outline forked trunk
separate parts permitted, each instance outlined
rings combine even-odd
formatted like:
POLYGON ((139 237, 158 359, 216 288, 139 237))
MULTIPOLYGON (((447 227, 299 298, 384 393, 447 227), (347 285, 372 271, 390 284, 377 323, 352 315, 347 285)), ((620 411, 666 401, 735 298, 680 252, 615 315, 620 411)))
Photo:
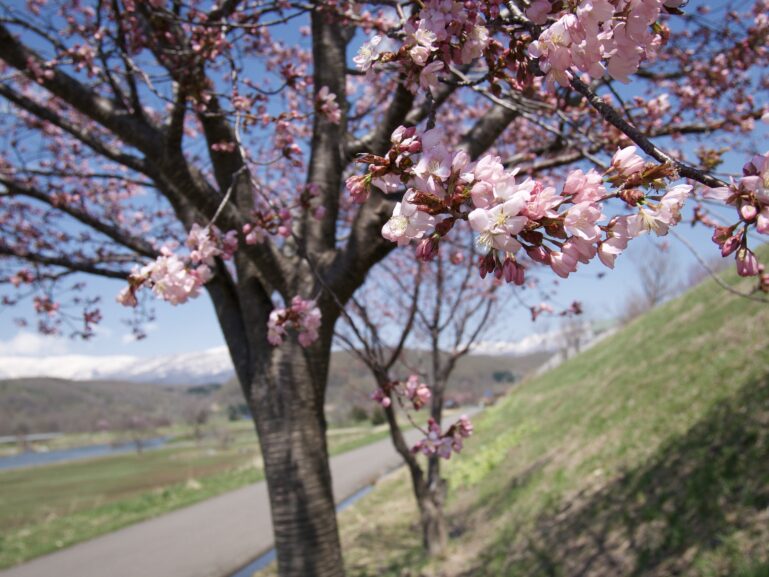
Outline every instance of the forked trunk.
POLYGON ((280 577, 343 577, 344 571, 336 519, 326 441, 326 426, 323 410, 323 393, 327 376, 323 353, 314 348, 314 354, 292 342, 274 350, 268 370, 255 375, 250 403, 257 426, 270 498, 279 573, 280 577))
POLYGON ((441 483, 436 487, 425 487, 425 491, 418 496, 424 550, 431 556, 439 556, 445 552, 448 540, 448 528, 444 513, 445 483, 441 483))

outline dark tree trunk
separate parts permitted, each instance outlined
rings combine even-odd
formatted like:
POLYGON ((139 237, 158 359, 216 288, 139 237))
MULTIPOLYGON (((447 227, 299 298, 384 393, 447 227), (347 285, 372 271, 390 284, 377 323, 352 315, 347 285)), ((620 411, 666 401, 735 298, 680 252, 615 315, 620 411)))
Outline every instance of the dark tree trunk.
POLYGON ((439 479, 439 482, 432 486, 425 484, 423 493, 418 496, 418 501, 424 549, 431 556, 439 556, 445 551, 448 540, 448 529, 444 511, 444 504, 446 492, 445 481, 439 479))
MULTIPOLYGON (((397 451, 404 459, 409 470, 415 497, 420 514, 420 522, 424 550, 431 556, 441 555, 445 551, 448 540, 448 533, 447 524, 444 513, 444 504, 446 493, 446 484, 438 475, 431 481, 431 468, 433 464, 433 458, 429 460, 427 476, 407 444, 398 424, 394 409, 392 405, 385 409, 392 441, 397 451)), ((378 375, 378 383, 381 389, 387 381, 386 376, 378 375)), ((435 457, 435 470, 439 472, 439 464, 435 457)))
MULTIPOLYGON (((446 481, 442 478, 440 469, 441 459, 436 455, 428 456, 428 463, 426 481, 425 507, 421 508, 424 545, 430 555, 441 555, 445 550, 448 539, 448 528, 444 512, 444 507, 447 491, 446 481)), ((442 414, 446 385, 446 379, 439 377, 439 366, 440 358, 435 354, 433 372, 433 385, 431 403, 431 417, 439 423, 442 423, 442 414)), ((439 351, 436 345, 435 350, 439 351)))
POLYGON ((283 577, 342 577, 344 571, 336 519, 326 440, 326 425, 323 406, 329 347, 328 343, 314 345, 308 350, 303 349, 293 340, 272 351, 269 365, 262 371, 257 371, 253 379, 249 402, 256 424, 264 461, 265 474, 269 490, 279 573, 283 577))

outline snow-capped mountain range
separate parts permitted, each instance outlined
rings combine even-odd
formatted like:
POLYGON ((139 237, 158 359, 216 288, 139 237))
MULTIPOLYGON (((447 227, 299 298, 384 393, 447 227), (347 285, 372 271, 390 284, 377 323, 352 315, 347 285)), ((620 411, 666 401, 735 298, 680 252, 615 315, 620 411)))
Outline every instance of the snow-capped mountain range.
POLYGON ((104 356, 74 355, 30 356, 0 356, 0 379, 31 377, 50 377, 74 380, 114 380, 144 382, 168 385, 197 385, 225 382, 233 376, 233 367, 226 347, 217 347, 204 351, 146 358, 126 355, 104 356))
MULTIPOLYGON (((73 380, 113 380, 154 383, 163 385, 188 386, 225 382, 235 374, 227 348, 222 346, 202 351, 147 358, 127 355, 102 356, 65 354, 42 355, 24 354, 0 354, 0 379, 35 377, 49 377, 73 380)), ((559 330, 531 335, 521 340, 512 342, 496 341, 481 341, 474 347, 473 354, 497 356, 518 356, 541 352, 555 351, 562 346, 562 334, 559 330)), ((593 332, 589 328, 585 336, 587 340, 592 340, 593 332)))

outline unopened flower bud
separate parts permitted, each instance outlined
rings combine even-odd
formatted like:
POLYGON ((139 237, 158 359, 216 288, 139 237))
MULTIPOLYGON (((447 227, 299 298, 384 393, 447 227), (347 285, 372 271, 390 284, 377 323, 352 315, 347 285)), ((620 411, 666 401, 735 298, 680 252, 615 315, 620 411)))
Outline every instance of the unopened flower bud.
POLYGON ((740 208, 739 212, 742 219, 746 222, 751 222, 757 215, 757 210, 755 206, 751 204, 743 204, 740 208))
POLYGON ((494 254, 495 253, 491 252, 486 255, 481 257, 479 263, 479 270, 481 278, 485 278, 487 274, 494 271, 496 266, 496 259, 494 254))
POLYGON ((527 253, 530 258, 535 261, 546 265, 549 261, 549 254, 547 250, 544 246, 539 245, 534 247, 526 248, 527 253))
POLYGON ((740 236, 732 236, 723 243, 721 247, 721 253, 723 257, 729 256, 731 254, 739 248, 741 240, 740 236))
POLYGON ((637 189, 628 189, 620 192, 619 197, 629 205, 634 207, 646 196, 641 190, 637 189))
POLYGON ((737 271, 740 276, 754 276, 759 274, 760 272, 759 264, 753 252, 746 248, 742 248, 737 251, 736 257, 737 271))
POLYGON ((438 240, 435 236, 431 236, 420 241, 416 249, 416 256, 418 259, 426 262, 432 260, 438 252, 438 240))

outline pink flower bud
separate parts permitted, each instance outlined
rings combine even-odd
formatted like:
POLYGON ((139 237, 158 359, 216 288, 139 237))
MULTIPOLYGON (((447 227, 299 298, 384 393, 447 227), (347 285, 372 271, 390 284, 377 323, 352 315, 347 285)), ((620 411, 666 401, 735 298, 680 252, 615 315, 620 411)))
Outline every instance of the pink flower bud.
POLYGON ((491 252, 485 256, 479 258, 479 270, 481 278, 485 278, 487 274, 494 271, 496 267, 496 260, 493 252, 491 252))
POLYGON ((346 187, 350 193, 354 203, 363 204, 369 198, 370 189, 367 183, 367 175, 352 175, 345 181, 346 187))
POLYGON ((545 264, 549 263, 549 254, 546 248, 540 245, 532 247, 526 249, 528 256, 533 260, 540 263, 545 264))
POLYGON ((391 404, 391 399, 386 395, 384 391, 380 388, 375 391, 375 392, 371 394, 371 399, 380 404, 384 408, 388 408, 391 404))
POLYGON ((419 377, 416 375, 411 375, 406 383, 406 395, 412 403, 416 411, 423 407, 432 396, 432 394, 428 386, 424 383, 419 382, 419 377))
POLYGON ((729 256, 731 254, 739 248, 741 240, 741 235, 729 237, 722 245, 721 248, 721 253, 723 257, 729 256))
POLYGON ((643 159, 635 153, 637 149, 635 146, 630 146, 623 149, 618 150, 613 157, 611 165, 613 169, 617 170, 619 174, 626 177, 639 172, 643 169, 644 165, 643 159))
POLYGON ((741 217, 744 221, 749 222, 753 220, 756 216, 758 211, 754 205, 750 204, 743 204, 740 208, 740 213, 741 217))
POLYGON ((508 258, 504 262, 501 270, 507 283, 513 282, 516 275, 516 263, 512 259, 508 258))
POLYGON ((438 242, 433 236, 420 241, 416 249, 416 256, 418 259, 426 262, 432 260, 438 252, 438 242))
POLYGON ((517 263, 516 268, 515 275, 513 279, 514 284, 518 286, 523 286, 525 279, 525 267, 517 263))
POLYGON ((742 248, 737 251, 736 257, 737 271, 740 276, 754 276, 760 274, 760 269, 758 261, 753 252, 746 248, 742 248))
POLYGON ((458 265, 464 262, 464 254, 460 251, 456 251, 451 254, 450 259, 451 263, 455 265, 458 265))

